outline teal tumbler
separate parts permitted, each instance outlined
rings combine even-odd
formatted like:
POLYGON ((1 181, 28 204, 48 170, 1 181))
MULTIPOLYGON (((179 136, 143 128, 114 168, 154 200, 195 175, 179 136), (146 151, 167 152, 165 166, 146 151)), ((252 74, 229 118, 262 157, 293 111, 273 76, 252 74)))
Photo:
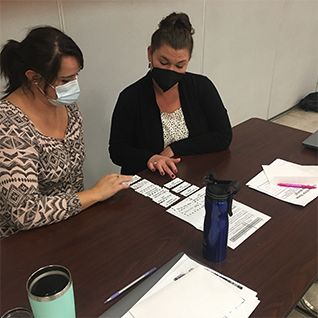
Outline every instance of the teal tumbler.
POLYGON ((35 318, 76 318, 73 285, 71 275, 69 271, 65 267, 58 265, 50 265, 41 268, 31 275, 27 282, 26 286, 28 294, 29 301, 35 318))

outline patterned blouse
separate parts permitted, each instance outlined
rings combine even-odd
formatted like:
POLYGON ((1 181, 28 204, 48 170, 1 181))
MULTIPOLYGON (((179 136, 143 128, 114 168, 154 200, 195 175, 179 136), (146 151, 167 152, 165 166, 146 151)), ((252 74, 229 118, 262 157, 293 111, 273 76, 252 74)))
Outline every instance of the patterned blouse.
POLYGON ((189 134, 188 128, 187 128, 186 124, 182 110, 182 108, 180 108, 173 112, 174 113, 169 113, 161 112, 161 119, 163 131, 164 143, 164 149, 172 143, 180 140, 188 138, 189 134))
POLYGON ((0 103, 0 239, 8 236, 20 230, 25 230, 50 224, 63 220, 81 211, 81 203, 76 193, 83 190, 83 163, 85 155, 85 149, 83 140, 82 118, 76 104, 66 106, 68 114, 68 125, 64 140, 48 137, 40 133, 24 113, 16 106, 3 99, 0 103))

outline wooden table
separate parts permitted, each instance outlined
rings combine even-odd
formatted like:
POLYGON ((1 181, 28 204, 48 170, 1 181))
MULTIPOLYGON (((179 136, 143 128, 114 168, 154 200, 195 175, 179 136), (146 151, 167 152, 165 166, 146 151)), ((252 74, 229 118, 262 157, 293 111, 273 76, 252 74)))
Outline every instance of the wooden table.
MULTIPOLYGON (((202 256, 202 232, 168 213, 160 206, 131 189, 125 190, 106 201, 95 205, 84 212, 65 221, 45 227, 15 234, 1 241, 1 314, 14 307, 21 306, 30 308, 27 297, 25 285, 30 274, 41 267, 50 264, 64 265, 71 271, 74 283, 77 317, 97 317, 125 295, 120 296, 108 304, 103 304, 105 299, 154 266, 160 267, 181 251, 258 292, 260 303, 253 313, 252 317, 285 317, 312 283, 317 275, 317 199, 303 207, 286 203, 249 188, 244 184, 261 171, 261 164, 269 164, 277 158, 300 164, 317 164, 317 152, 303 147, 301 143, 309 133, 258 119, 251 119, 233 128, 233 142, 228 150, 219 153, 193 156, 184 156, 178 166, 180 178, 201 187, 203 177, 212 171, 216 172, 217 178, 235 180, 239 181, 242 188, 234 199, 271 216, 270 220, 238 247, 234 250, 228 249, 227 259, 221 263, 208 262, 202 256)), ((162 185, 170 180, 168 176, 161 177, 158 173, 145 171, 139 175, 155 183, 162 185)))

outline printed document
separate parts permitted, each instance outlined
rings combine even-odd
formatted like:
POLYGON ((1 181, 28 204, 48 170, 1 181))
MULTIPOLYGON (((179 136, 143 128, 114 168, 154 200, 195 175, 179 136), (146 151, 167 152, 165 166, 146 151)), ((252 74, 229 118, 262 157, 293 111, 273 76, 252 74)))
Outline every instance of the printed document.
MULTIPOLYGON (((258 229, 268 221, 271 217, 247 206, 233 199, 232 206, 232 211, 233 215, 229 218, 228 247, 234 249, 238 246, 258 229)), ((191 224, 201 231, 204 230, 205 206, 204 207, 205 193, 205 188, 203 188, 197 192, 194 200, 192 200, 191 196, 176 204, 166 211, 191 224)))
POLYGON ((289 183, 293 182, 296 183, 300 182, 302 184, 317 186, 317 183, 312 183, 318 180, 318 171, 316 166, 310 166, 306 167, 294 164, 281 159, 277 159, 268 166, 263 166, 264 170, 262 171, 247 183, 249 187, 286 202, 302 206, 306 206, 310 202, 318 196, 318 188, 314 189, 310 189, 287 187, 278 186, 277 183, 289 183), (291 173, 295 173, 294 177, 291 173))

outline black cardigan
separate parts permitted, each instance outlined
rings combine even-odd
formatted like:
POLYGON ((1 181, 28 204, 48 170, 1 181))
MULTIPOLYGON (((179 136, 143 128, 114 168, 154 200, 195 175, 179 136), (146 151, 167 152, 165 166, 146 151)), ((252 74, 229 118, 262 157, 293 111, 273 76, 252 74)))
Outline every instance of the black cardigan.
MULTIPOLYGON (((113 113, 109 145, 110 156, 113 162, 122 167, 121 174, 135 174, 147 168, 147 163, 150 157, 161 152, 164 146, 163 133, 159 108, 156 102, 150 70, 146 76, 124 89, 120 94, 113 113)), ((232 131, 227 112, 214 85, 207 77, 187 72, 179 83, 179 92, 182 110, 189 133, 188 138, 169 144, 175 156, 215 152, 228 148, 232 139, 232 131)))

